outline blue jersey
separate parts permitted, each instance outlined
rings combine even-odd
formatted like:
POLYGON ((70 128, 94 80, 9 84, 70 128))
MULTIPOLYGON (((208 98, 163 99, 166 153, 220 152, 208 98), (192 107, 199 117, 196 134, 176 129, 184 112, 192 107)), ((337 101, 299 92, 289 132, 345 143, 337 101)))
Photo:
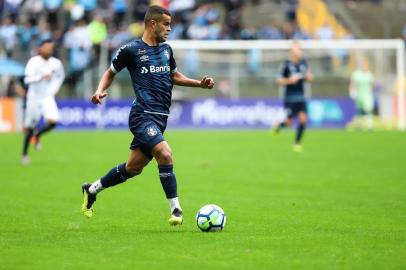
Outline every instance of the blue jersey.
POLYGON ((288 78, 291 76, 298 76, 300 79, 294 84, 286 85, 285 88, 284 98, 286 102, 301 102, 305 101, 305 91, 304 87, 305 79, 305 75, 308 70, 308 65, 306 60, 302 59, 299 63, 296 64, 287 59, 282 65, 280 71, 279 78, 288 78))
POLYGON ((136 97, 133 103, 133 111, 140 113, 161 114, 168 115, 171 102, 173 84, 172 73, 176 73, 176 63, 173 56, 173 52, 170 46, 164 43, 156 46, 150 46, 141 40, 135 40, 123 46, 117 51, 116 55, 111 64, 111 68, 114 73, 120 72, 123 68, 127 68, 131 77, 133 87, 136 97))

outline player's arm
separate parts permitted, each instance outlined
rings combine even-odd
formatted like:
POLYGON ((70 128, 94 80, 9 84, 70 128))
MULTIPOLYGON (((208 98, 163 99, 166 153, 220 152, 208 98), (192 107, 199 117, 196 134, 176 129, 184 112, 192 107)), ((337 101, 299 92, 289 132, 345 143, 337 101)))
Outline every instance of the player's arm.
POLYGON ((301 79, 300 76, 296 75, 291 75, 288 77, 282 77, 282 76, 277 79, 277 83, 282 86, 295 84, 301 79))
POLYGON ((201 81, 189 78, 180 72, 178 71, 174 71, 176 72, 172 73, 173 82, 175 85, 184 86, 194 87, 198 87, 206 89, 212 89, 214 85, 214 81, 212 77, 205 76, 200 80, 201 81))
POLYGON ((314 77, 314 76, 310 69, 308 70, 307 70, 304 77, 305 81, 309 82, 313 81, 314 77))
POLYGON ((65 78, 65 74, 63 66, 61 62, 59 60, 58 63, 56 70, 53 73, 53 78, 52 83, 50 86, 50 92, 54 95, 59 91, 62 84, 65 78))
POLYGON ((349 89, 349 94, 350 98, 355 99, 356 95, 356 89, 354 81, 354 75, 353 75, 350 80, 349 89))
POLYGON ((30 59, 27 64, 26 66, 25 73, 24 81, 27 85, 38 82, 44 80, 48 80, 51 78, 51 74, 42 74, 38 68, 37 69, 35 62, 32 60, 34 59, 30 59))
POLYGON ((294 75, 291 74, 286 63, 282 63, 280 68, 279 75, 279 76, 277 79, 277 81, 278 85, 283 86, 294 84, 298 82, 300 78, 298 76, 294 75))
POLYGON ((107 95, 107 90, 108 88, 112 83, 114 79, 116 72, 115 74, 111 68, 108 68, 104 73, 102 77, 96 90, 91 99, 92 103, 97 104, 101 104, 102 99, 106 97, 107 95))

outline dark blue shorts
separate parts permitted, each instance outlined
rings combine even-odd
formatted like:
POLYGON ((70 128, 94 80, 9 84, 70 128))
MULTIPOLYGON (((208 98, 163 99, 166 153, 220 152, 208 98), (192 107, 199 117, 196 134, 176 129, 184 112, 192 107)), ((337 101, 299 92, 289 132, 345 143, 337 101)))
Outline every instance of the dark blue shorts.
POLYGON ((136 112, 131 110, 129 118, 129 128, 134 137, 129 148, 133 150, 139 148, 149 159, 153 159, 152 151, 153 147, 159 143, 165 140, 163 136, 166 126, 168 116, 136 112))
POLYGON ((299 112, 302 112, 307 113, 307 105, 305 101, 293 102, 285 101, 284 105, 287 115, 288 118, 292 118, 297 116, 299 112))

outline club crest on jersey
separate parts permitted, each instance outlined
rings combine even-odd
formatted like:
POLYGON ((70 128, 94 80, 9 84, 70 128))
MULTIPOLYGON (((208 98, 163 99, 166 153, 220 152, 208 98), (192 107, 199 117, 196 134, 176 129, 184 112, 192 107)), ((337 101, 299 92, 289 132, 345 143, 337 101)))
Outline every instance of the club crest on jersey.
POLYGON ((164 54, 168 60, 170 57, 169 52, 166 50, 165 49, 164 54))
POLYGON ((139 49, 137 54, 145 54, 146 53, 146 49, 139 49))
POLYGON ((152 137, 153 136, 157 135, 158 132, 155 127, 151 126, 152 127, 148 127, 147 130, 147 134, 152 137))
POLYGON ((148 61, 149 60, 149 56, 147 55, 143 55, 140 57, 140 61, 143 62, 148 61))

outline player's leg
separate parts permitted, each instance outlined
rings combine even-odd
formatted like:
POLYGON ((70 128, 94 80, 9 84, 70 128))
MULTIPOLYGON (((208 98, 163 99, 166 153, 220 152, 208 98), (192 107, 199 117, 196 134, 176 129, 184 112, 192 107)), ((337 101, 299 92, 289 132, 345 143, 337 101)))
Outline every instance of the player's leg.
POLYGON ((300 144, 304 133, 305 131, 308 119, 306 112, 302 111, 300 113, 299 111, 298 117, 299 123, 296 132, 295 142, 296 144, 300 144))
POLYGON ((373 126, 373 105, 374 107, 373 97, 371 96, 366 96, 364 102, 364 113, 365 111, 364 120, 364 127, 368 129, 368 130, 372 130, 373 126))
POLYGON ((30 163, 30 160, 28 155, 29 145, 32 137, 34 133, 35 126, 36 126, 39 120, 40 116, 40 109, 37 103, 28 101, 24 116, 24 123, 23 125, 24 129, 23 149, 22 154, 22 158, 21 162, 24 166, 30 163))
POLYGON ((183 214, 182 209, 179 202, 177 191, 177 184, 176 177, 173 171, 173 165, 172 152, 169 145, 166 141, 162 141, 154 146, 152 150, 153 155, 157 161, 159 170, 159 174, 161 183, 170 206, 171 212, 171 216, 169 220, 168 220, 171 225, 178 225, 182 224, 183 220, 183 214))
POLYGON ((36 149, 39 150, 41 146, 40 143, 40 136, 54 129, 56 126, 59 119, 59 114, 58 109, 56 103, 54 99, 48 99, 43 102, 42 112, 46 121, 46 122, 45 126, 35 132, 34 137, 34 141, 36 149))
POLYGON ((128 179, 133 177, 141 173, 144 167, 149 163, 150 159, 142 152, 140 148, 136 148, 130 151, 130 155, 127 162, 120 164, 113 168, 105 175, 93 183, 91 184, 86 183, 82 185, 82 190, 84 197, 84 201, 82 206, 82 210, 85 216, 91 217, 93 213, 92 208, 93 203, 96 201, 96 195, 104 189, 115 186, 119 184, 123 183, 128 179))
POLYGON ((295 142, 294 143, 293 150, 297 152, 301 152, 302 151, 302 147, 301 142, 303 135, 305 131, 308 119, 306 109, 306 105, 305 103, 301 103, 300 106, 298 114, 297 113, 298 117, 299 123, 296 130, 295 142))
POLYGON ((25 127, 27 128, 24 128, 24 134, 23 145, 23 149, 21 163, 24 165, 26 165, 30 163, 30 158, 29 160, 28 152, 30 141, 32 137, 34 132, 34 128, 29 127, 25 127))
POLYGON ((273 129, 272 127, 272 133, 276 134, 280 132, 283 128, 289 127, 292 123, 293 115, 292 116, 293 111, 292 104, 291 102, 285 102, 284 105, 285 111, 287 116, 285 120, 277 124, 276 125, 273 129))

